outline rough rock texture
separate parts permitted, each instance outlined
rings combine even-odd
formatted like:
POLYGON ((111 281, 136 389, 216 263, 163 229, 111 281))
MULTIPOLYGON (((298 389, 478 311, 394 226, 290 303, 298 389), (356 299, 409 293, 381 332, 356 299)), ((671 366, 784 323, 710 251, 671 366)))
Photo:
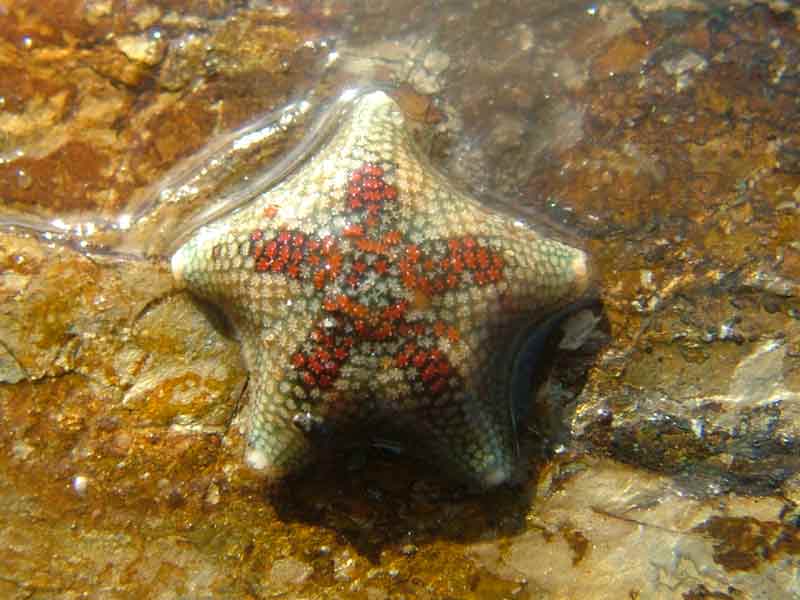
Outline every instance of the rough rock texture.
POLYGON ((583 238, 596 263, 604 312, 580 317, 541 383, 521 446, 529 472, 524 483, 471 497, 391 449, 341 450, 296 481, 271 492, 241 465, 242 441, 231 424, 248 390, 236 336, 216 313, 175 288, 165 263, 98 256, 8 232, 0 234, 0 598, 146 597, 307 598, 789 598, 798 596, 800 469, 800 13, 791 3, 693 1, 445 3, 369 2, 252 3, 248 2, 4 2, 0 10, 0 212, 61 217, 79 210, 113 216, 125 211, 137 194, 219 133, 299 95, 321 98, 341 86, 367 80, 391 84, 408 115, 435 127, 422 141, 444 169, 484 192, 501 192, 532 212, 566 224, 583 238))

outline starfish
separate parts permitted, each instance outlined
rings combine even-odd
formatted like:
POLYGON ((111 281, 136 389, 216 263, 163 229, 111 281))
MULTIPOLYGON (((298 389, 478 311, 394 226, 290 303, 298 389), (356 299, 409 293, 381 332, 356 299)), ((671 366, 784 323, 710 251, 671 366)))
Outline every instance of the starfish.
POLYGON ((587 258, 583 251, 542 235, 521 220, 489 208, 458 189, 430 165, 412 139, 400 107, 382 90, 357 95, 335 133, 298 170, 239 210, 199 229, 172 257, 173 276, 195 294, 220 306, 241 335, 244 359, 251 373, 250 399, 240 418, 247 445, 245 463, 275 480, 311 462, 321 435, 384 427, 409 439, 453 478, 487 489, 510 479, 515 459, 514 373, 533 326, 580 296, 588 287, 587 258))

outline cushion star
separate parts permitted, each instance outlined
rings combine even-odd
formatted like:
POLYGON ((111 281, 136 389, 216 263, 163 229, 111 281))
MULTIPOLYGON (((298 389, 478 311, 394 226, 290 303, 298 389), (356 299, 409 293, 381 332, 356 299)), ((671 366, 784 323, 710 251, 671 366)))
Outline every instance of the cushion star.
POLYGON ((461 191, 433 168, 412 140, 400 107, 381 90, 355 96, 337 130, 299 169, 237 211, 197 230, 172 258, 173 275, 193 293, 220 306, 241 336, 245 361, 251 373, 250 399, 240 419, 247 443, 245 462, 271 478, 279 478, 309 463, 321 437, 380 427, 405 437, 452 477, 486 489, 510 479, 515 458, 514 380, 531 328, 584 293, 589 282, 585 252, 544 236, 519 219, 489 208, 461 191))

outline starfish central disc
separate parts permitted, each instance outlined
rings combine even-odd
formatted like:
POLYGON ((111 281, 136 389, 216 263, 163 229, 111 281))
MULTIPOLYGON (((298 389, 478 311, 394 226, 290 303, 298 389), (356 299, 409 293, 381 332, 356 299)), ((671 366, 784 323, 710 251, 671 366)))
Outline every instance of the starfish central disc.
POLYGON ((511 474, 515 434, 508 380, 509 342, 521 330, 580 296, 588 286, 584 252, 543 236, 519 221, 487 208, 455 188, 427 164, 411 140, 400 109, 384 92, 373 92, 356 98, 337 132, 304 167, 236 213, 198 230, 172 258, 173 273, 193 292, 221 306, 242 335, 244 356, 252 376, 251 398, 242 419, 248 444, 246 459, 251 466, 277 478, 299 468, 313 457, 313 434, 381 423, 413 439, 456 478, 487 488, 507 480, 511 474))

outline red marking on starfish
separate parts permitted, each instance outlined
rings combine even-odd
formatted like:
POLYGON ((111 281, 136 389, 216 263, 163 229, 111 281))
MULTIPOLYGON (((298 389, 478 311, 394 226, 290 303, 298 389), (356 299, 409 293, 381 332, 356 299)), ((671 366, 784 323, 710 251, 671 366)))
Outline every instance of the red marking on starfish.
POLYGON ((382 259, 375 262, 373 266, 374 271, 380 275, 384 274, 389 270, 389 265, 387 261, 382 259))
MULTIPOLYGON (((398 199, 398 189, 383 180, 386 170, 380 165, 366 163, 350 174, 343 208, 351 214, 351 220, 341 231, 341 243, 331 235, 320 237, 284 227, 271 239, 265 239, 263 229, 250 232, 250 254, 255 260, 255 271, 282 274, 291 279, 311 282, 324 295, 321 308, 333 322, 317 322, 304 349, 293 354, 289 361, 299 384, 308 389, 327 389, 333 385, 354 348, 366 341, 406 340, 400 349, 387 359, 389 364, 401 369, 415 369, 428 394, 438 395, 450 389, 450 380, 457 373, 446 356, 438 349, 436 340, 461 341, 459 330, 444 320, 407 322, 408 310, 429 311, 435 297, 463 285, 483 286, 501 281, 505 264, 499 253, 470 236, 446 240, 446 245, 410 243, 400 230, 388 228, 386 205, 398 199), (359 296, 363 283, 379 277, 384 281, 394 280, 413 293, 410 300, 395 298, 390 286, 383 291, 383 303, 376 307, 359 296)), ((275 216, 278 208, 271 205, 264 210, 275 216)), ((222 254, 218 246, 212 252, 222 254)))
POLYGON ((393 246, 399 244, 402 238, 400 232, 395 230, 387 232, 384 236, 383 240, 386 245, 393 246))
POLYGON ((356 224, 349 224, 343 228, 342 233, 345 237, 362 237, 364 234, 364 229, 362 225, 356 224))

